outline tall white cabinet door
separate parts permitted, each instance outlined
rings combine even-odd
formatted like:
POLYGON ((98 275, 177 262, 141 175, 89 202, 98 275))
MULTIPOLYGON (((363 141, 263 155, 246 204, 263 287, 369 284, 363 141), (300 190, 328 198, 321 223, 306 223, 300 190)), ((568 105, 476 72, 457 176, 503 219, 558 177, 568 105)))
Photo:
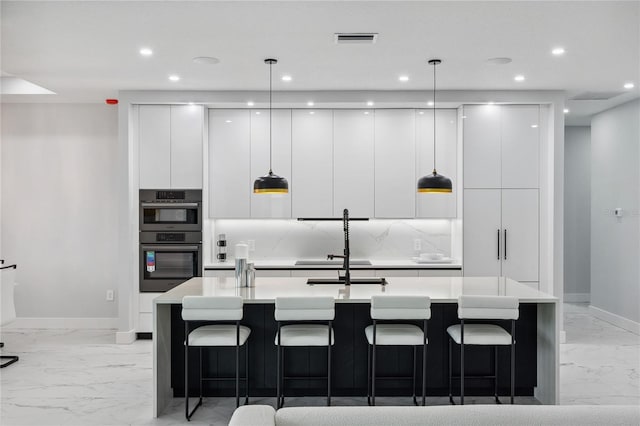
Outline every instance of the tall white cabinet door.
MULTIPOLYGON (((457 186, 457 111, 452 109, 437 109, 436 114, 436 164, 437 172, 452 180, 453 188, 457 186)), ((416 115, 416 185, 419 178, 432 173, 434 164, 433 147, 433 110, 417 110, 416 115)), ((453 193, 416 193, 416 217, 425 218, 449 218, 456 217, 456 196, 455 189, 453 193)))
POLYGON ((195 105, 175 105, 171 107, 171 188, 198 189, 202 188, 202 169, 203 161, 202 157, 203 121, 203 107, 195 105))
POLYGON ((292 214, 294 218, 333 217, 333 154, 332 150, 333 118, 333 110, 292 110, 292 172, 290 184, 290 190, 292 194, 292 214))
POLYGON ((249 110, 235 110, 209 109, 209 146, 210 208, 211 217, 230 218, 250 218, 250 196, 252 189, 250 171, 250 129, 249 110))
POLYGON ((502 242, 501 221, 501 189, 466 189, 464 193, 463 248, 464 276, 499 276, 501 272, 501 263, 502 251, 500 250, 502 242))
POLYGON ((415 204, 417 183, 415 169, 415 111, 411 109, 381 110, 375 110, 375 218, 415 218, 415 204))
POLYGON ((502 275, 520 281, 538 281, 539 248, 538 199, 538 189, 503 189, 502 194, 502 227, 503 231, 502 242, 502 275))
POLYGON ((472 105, 463 107, 463 148, 464 188, 501 188, 501 121, 500 106, 492 105, 472 105))
POLYGON ((139 138, 139 186, 143 189, 166 189, 171 187, 171 141, 170 137, 171 121, 170 105, 140 105, 138 110, 139 116, 138 124, 139 138))
MULTIPOLYGON (((286 109, 272 110, 272 164, 274 173, 285 178, 291 183, 291 109, 286 109)), ((250 115, 251 129, 251 186, 256 178, 268 174, 269 168, 269 109, 252 110, 250 115)), ((287 194, 254 194, 251 187, 251 218, 291 218, 291 192, 287 194)))
POLYGON ((502 182, 502 188, 539 188, 539 105, 506 105, 501 107, 501 120, 502 182))
POLYGON ((374 119, 373 112, 368 110, 335 110, 333 126, 333 174, 334 178, 333 187, 333 215, 339 218, 347 207, 351 217, 374 217, 374 154, 374 119))

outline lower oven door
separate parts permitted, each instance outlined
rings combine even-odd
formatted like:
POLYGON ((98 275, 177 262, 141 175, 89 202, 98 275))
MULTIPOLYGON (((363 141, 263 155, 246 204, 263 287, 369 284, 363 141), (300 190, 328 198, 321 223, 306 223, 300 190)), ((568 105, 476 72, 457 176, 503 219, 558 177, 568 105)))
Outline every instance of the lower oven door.
POLYGON ((193 277, 201 276, 202 266, 201 244, 142 244, 140 247, 140 292, 164 292, 180 284, 193 277))

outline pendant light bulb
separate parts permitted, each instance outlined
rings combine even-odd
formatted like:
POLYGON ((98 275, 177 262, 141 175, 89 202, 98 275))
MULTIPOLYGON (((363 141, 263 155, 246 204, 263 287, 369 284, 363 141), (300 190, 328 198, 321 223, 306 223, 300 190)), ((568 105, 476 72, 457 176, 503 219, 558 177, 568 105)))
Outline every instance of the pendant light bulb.
POLYGON ((267 174, 258 178, 254 181, 253 192, 257 194, 284 194, 288 193, 288 182, 286 178, 274 174, 272 170, 272 66, 277 63, 277 59, 265 59, 263 63, 269 65, 269 144, 269 170, 267 174))
POLYGON ((418 180, 417 189, 418 193, 452 193, 452 183, 450 179, 437 173, 436 168, 436 108, 435 104, 436 98, 436 66, 441 63, 441 59, 432 59, 427 62, 433 66, 433 77, 434 81, 433 86, 433 162, 433 170, 431 174, 422 177, 418 180))

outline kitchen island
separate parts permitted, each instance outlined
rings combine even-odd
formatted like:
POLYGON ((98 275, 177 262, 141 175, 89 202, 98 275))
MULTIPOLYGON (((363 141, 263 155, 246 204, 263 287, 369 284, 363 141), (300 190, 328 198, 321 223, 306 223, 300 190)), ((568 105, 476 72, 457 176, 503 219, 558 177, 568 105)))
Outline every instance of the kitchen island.
MULTIPOLYGON (((558 351, 557 298, 505 277, 405 277, 389 278, 386 286, 374 285, 306 285, 306 278, 257 278, 255 288, 236 288, 234 278, 193 278, 153 300, 154 415, 159 416, 172 398, 184 396, 184 325, 180 317, 182 297, 189 295, 224 296, 240 295, 245 303, 243 323, 251 328, 250 375, 251 396, 275 396, 275 346, 273 342, 276 326, 273 316, 275 298, 279 296, 333 296, 336 300, 335 336, 336 341, 333 351, 333 395, 366 396, 367 345, 363 329, 370 323, 369 305, 372 294, 425 295, 432 299, 432 318, 429 322, 428 337, 428 395, 445 395, 447 391, 447 367, 448 351, 446 327, 457 322, 456 304, 458 296, 463 294, 516 296, 520 302, 520 316, 516 328, 516 395, 534 395, 542 404, 555 404, 558 400, 558 351)), ((324 353, 307 348, 293 348, 287 358, 287 369, 294 375, 324 375, 324 353)), ((386 354, 381 353, 378 368, 381 374, 398 376, 411 374, 411 350, 407 348, 386 348, 386 354)), ((210 374, 230 375, 233 356, 223 350, 211 349, 204 358, 210 374)), ((468 374, 487 374, 493 366, 489 350, 470 352, 467 365, 468 374)), ((296 381, 287 387, 288 395, 320 395, 325 385, 319 381, 296 381)), ((407 381, 391 381, 377 387, 379 395, 404 395, 412 393, 407 381)), ((507 389, 509 361, 507 352, 500 355, 500 389, 507 389)), ((233 385, 216 384, 205 389, 205 395, 233 395, 233 385)), ((469 382, 468 394, 492 392, 490 382, 478 387, 469 382)), ((454 375, 457 370, 457 351, 453 350, 454 375)), ((198 384, 195 376, 191 383, 198 384)))

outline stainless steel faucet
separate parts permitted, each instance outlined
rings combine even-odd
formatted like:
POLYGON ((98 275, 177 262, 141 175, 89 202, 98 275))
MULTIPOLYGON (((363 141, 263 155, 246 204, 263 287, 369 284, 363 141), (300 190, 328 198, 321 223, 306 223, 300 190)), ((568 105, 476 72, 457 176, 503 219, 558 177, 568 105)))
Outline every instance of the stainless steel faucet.
POLYGON ((343 277, 339 275, 339 279, 344 281, 345 285, 351 285, 350 270, 350 259, 349 236, 349 214, 348 209, 343 209, 343 219, 344 241, 344 255, 337 255, 331 254, 327 255, 327 259, 331 260, 335 258, 341 258, 344 260, 343 265, 343 269, 346 271, 343 277))

